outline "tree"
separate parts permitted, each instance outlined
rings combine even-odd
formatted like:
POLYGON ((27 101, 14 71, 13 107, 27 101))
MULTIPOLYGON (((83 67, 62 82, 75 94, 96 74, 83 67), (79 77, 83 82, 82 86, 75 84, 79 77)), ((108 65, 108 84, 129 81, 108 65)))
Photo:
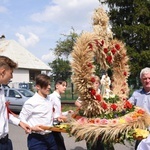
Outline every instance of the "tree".
POLYGON ((74 30, 74 28, 72 28, 72 29, 68 35, 62 34, 65 38, 63 40, 61 39, 58 40, 55 48, 53 49, 56 56, 57 56, 57 60, 56 58, 52 63, 49 63, 50 67, 53 69, 53 73, 52 75, 54 78, 54 80, 59 77, 61 77, 65 79, 68 79, 71 75, 71 70, 70 63, 68 59, 68 57, 72 51, 73 49, 74 43, 75 43, 78 36, 79 36, 74 30), (61 56, 65 56, 67 60, 64 60, 59 57, 63 57, 61 56))
POLYGON ((56 80, 58 78, 62 78, 66 80, 70 77, 71 73, 71 68, 69 64, 69 61, 67 60, 65 60, 58 58, 51 63, 49 63, 49 64, 53 71, 52 72, 53 79, 56 80))
POLYGON ((57 41, 56 48, 54 48, 54 51, 55 53, 58 57, 63 55, 66 56, 67 59, 69 55, 73 49, 74 43, 75 43, 78 36, 79 36, 74 30, 74 28, 72 28, 72 32, 71 30, 69 35, 63 34, 62 35, 66 38, 62 40, 63 39, 60 39, 57 41))
POLYGON ((145 1, 137 0, 98 0, 102 3, 104 3, 108 5, 109 9, 110 23, 112 27, 112 32, 114 33, 114 37, 125 42, 130 60, 130 64, 131 74, 130 78, 132 78, 139 77, 139 73, 142 68, 150 66, 150 60, 149 62, 150 54, 150 41, 149 43, 150 35, 150 0, 143 0, 145 1))

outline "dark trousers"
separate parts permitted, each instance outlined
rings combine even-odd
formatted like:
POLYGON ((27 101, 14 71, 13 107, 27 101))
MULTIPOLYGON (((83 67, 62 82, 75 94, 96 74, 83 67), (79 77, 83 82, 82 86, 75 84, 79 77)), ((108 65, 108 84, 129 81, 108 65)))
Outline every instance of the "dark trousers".
POLYGON ((137 148, 139 144, 141 141, 142 140, 136 140, 135 145, 135 150, 137 150, 137 148))
POLYGON ((44 135, 43 135, 32 133, 33 134, 29 134, 27 139, 28 147, 29 150, 58 150, 55 140, 52 133, 51 133, 44 135))
POLYGON ((7 136, 1 139, 0 140, 0 150, 13 150, 12 142, 11 141, 8 137, 8 135, 5 135, 7 136))
POLYGON ((52 132, 56 142, 58 149, 59 150, 66 150, 66 149, 63 136, 62 137, 61 132, 53 132, 55 131, 52 132))

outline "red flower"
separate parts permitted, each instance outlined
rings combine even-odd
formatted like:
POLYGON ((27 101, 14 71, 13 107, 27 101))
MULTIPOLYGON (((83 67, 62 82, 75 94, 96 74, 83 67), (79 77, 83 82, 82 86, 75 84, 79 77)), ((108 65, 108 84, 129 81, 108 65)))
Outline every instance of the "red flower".
POLYGON ((95 95, 96 93, 97 92, 93 89, 90 90, 92 91, 90 91, 92 95, 95 95))
POLYGON ((120 45, 118 44, 116 44, 115 47, 117 50, 120 50, 120 45))
POLYGON ((97 99, 100 103, 101 100, 101 97, 99 93, 97 96, 96 94, 96 101, 97 99))
POLYGON ((134 106, 128 101, 127 100, 124 106, 124 108, 130 109, 134 106))
POLYGON ((93 49, 93 46, 90 42, 88 45, 90 49, 93 49))
POLYGON ((127 72, 124 72, 124 76, 127 76, 127 72))
POLYGON ((92 62, 91 64, 90 62, 88 63, 87 64, 88 67, 93 68, 92 62))
POLYGON ((98 40, 94 40, 97 47, 100 47, 100 44, 98 40))
POLYGON ((104 102, 103 103, 102 101, 101 106, 105 111, 107 108, 107 104, 104 102))
POLYGON ((88 123, 88 119, 84 117, 81 118, 76 121, 81 124, 85 124, 88 123))
POLYGON ((95 78, 93 76, 91 79, 91 82, 95 82, 95 78))
POLYGON ((104 41, 102 40, 100 45, 103 46, 104 45, 104 41))
POLYGON ((124 87, 126 84, 126 82, 124 82, 123 85, 124 87))
POLYGON ((94 119, 90 119, 89 121, 88 119, 88 123, 94 123, 96 121, 94 119))
POLYGON ((101 124, 101 119, 99 118, 95 118, 94 120, 94 124, 101 124))
POLYGON ((116 104, 112 104, 110 107, 114 110, 112 111, 116 111, 117 107, 117 105, 116 104))
POLYGON ((108 124, 108 120, 106 119, 101 119, 101 124, 103 125, 108 124))
POLYGON ((111 79, 112 82, 114 82, 114 79, 111 79))
POLYGON ((106 58, 107 62, 111 64, 112 62, 112 56, 110 55, 109 54, 106 58))
POLYGON ((106 48, 104 48, 104 53, 108 54, 106 53, 108 53, 108 49, 106 48))
POLYGON ((115 51, 114 47, 111 51, 113 55, 116 53, 116 49, 115 51))
POLYGON ((140 109, 137 111, 137 113, 142 114, 146 113, 145 112, 144 110, 140 109))
POLYGON ((121 89, 123 95, 125 93, 124 89, 121 89))

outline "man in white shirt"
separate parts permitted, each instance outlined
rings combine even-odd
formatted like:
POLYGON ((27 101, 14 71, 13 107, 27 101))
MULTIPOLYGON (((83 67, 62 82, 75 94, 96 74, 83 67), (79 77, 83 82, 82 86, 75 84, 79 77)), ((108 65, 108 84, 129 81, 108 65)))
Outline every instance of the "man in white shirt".
POLYGON ((12 74, 14 69, 17 67, 17 64, 13 61, 7 57, 5 56, 0 56, 0 150, 13 150, 12 143, 8 136, 9 129, 8 125, 8 121, 13 124, 21 126, 26 132, 26 133, 30 133, 31 131, 30 126, 22 122, 17 118, 13 116, 14 115, 8 113, 8 110, 5 103, 6 102, 4 94, 4 90, 1 84, 8 84, 8 83, 13 76, 12 74))
MULTIPOLYGON (((140 73, 140 78, 143 88, 135 91, 133 93, 129 100, 132 104, 142 108, 145 109, 150 115, 150 68, 148 67, 144 68, 143 68, 140 73)), ((142 140, 137 140, 135 146, 135 150, 136 150, 138 145, 141 141, 142 140)), ((140 145, 140 147, 145 144, 147 144, 145 143, 149 140, 146 140, 146 142, 142 142, 140 145)), ((142 149, 145 150, 147 149, 142 149)), ((139 150, 141 150, 140 148, 139 150)))
POLYGON ((23 107, 20 113, 19 117, 22 121, 27 123, 31 126, 32 130, 32 133, 28 135, 27 141, 28 143, 28 149, 31 150, 58 150, 57 147, 55 140, 51 131, 49 130, 43 130, 42 126, 52 126, 53 122, 53 101, 51 100, 49 95, 50 91, 50 77, 44 74, 40 74, 35 78, 37 92, 35 93, 33 97, 30 98, 25 102, 23 107))

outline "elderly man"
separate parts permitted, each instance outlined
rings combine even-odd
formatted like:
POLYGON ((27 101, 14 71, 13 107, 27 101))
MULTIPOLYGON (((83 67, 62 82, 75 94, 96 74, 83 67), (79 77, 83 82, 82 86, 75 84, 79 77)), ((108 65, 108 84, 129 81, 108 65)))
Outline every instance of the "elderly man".
MULTIPOLYGON (((129 101, 133 104, 144 109, 149 113, 150 113, 150 69, 149 67, 145 67, 147 68, 142 69, 140 73, 140 78, 143 88, 135 91, 130 98, 129 101)), ((140 142, 141 141, 136 141, 135 148, 135 150, 136 150, 138 145, 140 142)))

